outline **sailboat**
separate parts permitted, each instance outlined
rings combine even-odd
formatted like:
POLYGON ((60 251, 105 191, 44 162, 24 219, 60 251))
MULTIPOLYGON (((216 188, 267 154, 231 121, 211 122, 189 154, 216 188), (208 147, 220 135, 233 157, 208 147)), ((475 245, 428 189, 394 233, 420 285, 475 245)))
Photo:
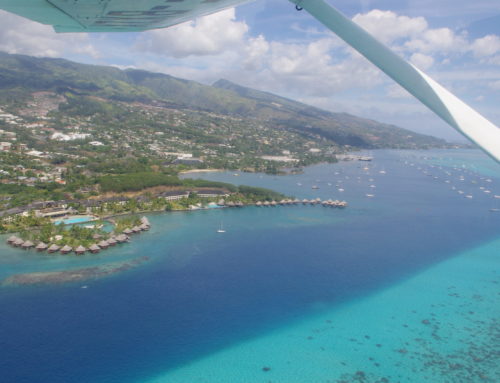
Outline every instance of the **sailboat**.
POLYGON ((222 222, 221 222, 218 230, 216 231, 219 233, 224 233, 226 232, 223 227, 222 222))

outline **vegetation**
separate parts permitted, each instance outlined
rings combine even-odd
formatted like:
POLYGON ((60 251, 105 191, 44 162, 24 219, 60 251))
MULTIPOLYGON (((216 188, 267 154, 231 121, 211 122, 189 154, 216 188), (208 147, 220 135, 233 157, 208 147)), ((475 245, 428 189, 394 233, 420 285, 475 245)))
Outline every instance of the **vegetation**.
MULTIPOLYGON (((200 191, 204 188, 214 188, 231 194, 229 200, 245 202, 279 199, 281 195, 271 191, 202 180, 180 179, 177 175, 183 170, 212 168, 278 174, 288 171, 296 172, 305 166, 320 162, 335 162, 337 154, 356 149, 390 147, 419 148, 444 145, 443 141, 387 125, 345 114, 325 111, 271 94, 247 88, 221 79, 211 86, 150 72, 80 64, 60 59, 37 58, 0 53, 0 217, 6 217, 31 210, 70 207, 79 212, 91 212, 100 216, 143 211, 172 210, 189 207, 202 201, 195 195, 180 202, 168 202, 160 196, 162 192, 176 190, 200 191)), ((3 220, 0 231, 14 231, 19 228, 45 225, 33 216, 23 221, 3 220)))

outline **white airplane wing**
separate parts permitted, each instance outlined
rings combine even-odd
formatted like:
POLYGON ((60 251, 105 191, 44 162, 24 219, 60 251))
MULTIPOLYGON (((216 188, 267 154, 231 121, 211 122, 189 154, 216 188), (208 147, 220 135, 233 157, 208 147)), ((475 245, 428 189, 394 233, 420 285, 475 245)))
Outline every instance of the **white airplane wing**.
MULTIPOLYGON (((167 27, 246 2, 251 0, 0 0, 0 8, 42 23, 52 25, 57 32, 127 32, 167 27)), ((305 9, 314 17, 335 33, 419 100, 451 126, 475 143, 496 161, 500 163, 500 129, 424 73, 406 61, 379 42, 372 36, 323 0, 290 0, 300 9, 305 9)))
POLYGON ((249 1, 250 0, 0 0, 0 8, 10 12, 44 24, 52 25, 57 32, 134 32, 168 27, 205 15, 249 1))

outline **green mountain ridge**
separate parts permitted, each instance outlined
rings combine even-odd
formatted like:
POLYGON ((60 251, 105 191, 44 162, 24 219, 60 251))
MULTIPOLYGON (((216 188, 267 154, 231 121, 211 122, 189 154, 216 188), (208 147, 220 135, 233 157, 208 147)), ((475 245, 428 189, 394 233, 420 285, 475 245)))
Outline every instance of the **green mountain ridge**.
POLYGON ((124 102, 136 102, 173 108, 197 110, 231 116, 260 122, 268 127, 289 130, 301 135, 325 139, 337 145, 359 148, 421 148, 446 146, 445 141, 386 124, 342 113, 333 113, 269 93, 243 87, 226 80, 219 80, 211 86, 163 74, 134 69, 123 70, 113 67, 81 64, 62 59, 38 58, 20 55, 13 55, 0 52, 0 101, 6 102, 27 101, 35 91, 50 91, 62 95, 70 95, 85 98, 101 98, 106 100, 124 102))

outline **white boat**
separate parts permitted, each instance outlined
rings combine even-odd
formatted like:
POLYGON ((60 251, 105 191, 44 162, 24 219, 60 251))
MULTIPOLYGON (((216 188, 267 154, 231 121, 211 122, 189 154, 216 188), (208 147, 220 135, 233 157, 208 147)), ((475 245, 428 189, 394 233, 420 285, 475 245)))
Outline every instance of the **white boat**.
POLYGON ((216 231, 219 233, 224 233, 226 232, 223 227, 222 222, 221 223, 218 230, 216 231))
POLYGON ((366 197, 370 198, 374 197, 374 194, 366 194, 366 197))

